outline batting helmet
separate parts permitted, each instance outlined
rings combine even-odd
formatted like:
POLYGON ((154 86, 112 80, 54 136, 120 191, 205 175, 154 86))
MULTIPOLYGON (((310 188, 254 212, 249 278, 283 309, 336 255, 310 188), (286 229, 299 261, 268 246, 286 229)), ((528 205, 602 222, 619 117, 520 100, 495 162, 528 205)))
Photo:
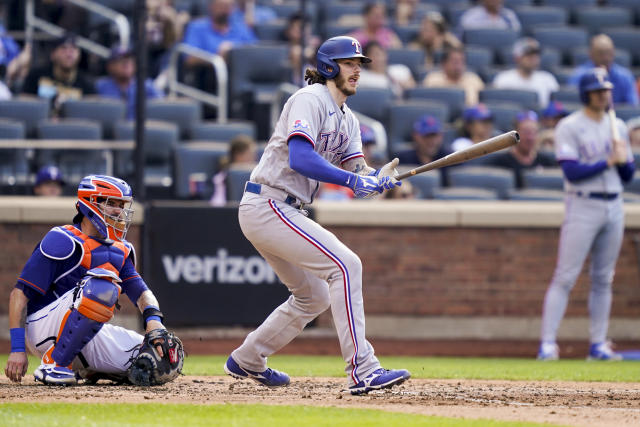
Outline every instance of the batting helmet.
POLYGON ((613 89, 613 85, 609 79, 607 71, 603 68, 593 68, 585 73, 580 77, 578 86, 579 90, 580 98, 583 104, 589 104, 589 98, 588 93, 592 91, 607 89, 613 89))
POLYGON ((317 62, 317 70, 321 75, 327 79, 335 78, 339 72, 339 67, 335 59, 357 58, 361 58, 363 63, 370 63, 371 59, 363 55, 360 42, 354 38, 346 36, 338 36, 326 40, 319 48, 316 56, 317 62))

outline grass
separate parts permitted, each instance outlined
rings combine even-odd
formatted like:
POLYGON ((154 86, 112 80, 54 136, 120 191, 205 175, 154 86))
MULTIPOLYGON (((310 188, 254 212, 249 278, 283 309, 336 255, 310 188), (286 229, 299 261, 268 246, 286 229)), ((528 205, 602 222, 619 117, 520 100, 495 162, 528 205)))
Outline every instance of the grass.
POLYGON ((10 403, 0 405, 0 419, 3 426, 71 426, 75 425, 92 426, 145 426, 156 427, 166 425, 195 426, 259 426, 263 427, 311 426, 326 427, 349 426, 380 426, 399 427, 422 426, 463 427, 500 426, 541 426, 537 423, 505 422, 489 420, 469 420, 396 413, 374 410, 295 406, 241 405, 224 404, 216 405, 172 404, 76 404, 60 403, 44 404, 10 403))
MULTIPOLYGON (((411 372, 413 378, 434 379, 476 379, 499 380, 586 381, 613 382, 636 382, 640 376, 640 363, 636 361, 616 362, 589 362, 582 360, 564 360, 549 362, 541 362, 531 359, 493 358, 411 357, 380 357, 381 363, 388 368, 406 368, 411 372)), ((286 372, 293 377, 307 376, 312 377, 344 377, 344 363, 339 356, 317 356, 277 355, 269 358, 269 366, 286 372)), ((222 368, 227 356, 219 355, 210 356, 192 355, 187 357, 184 367, 184 375, 225 375, 222 368)), ((39 363, 39 359, 29 356, 29 376, 39 363)), ((5 367, 7 355, 0 355, 0 366, 5 367)))

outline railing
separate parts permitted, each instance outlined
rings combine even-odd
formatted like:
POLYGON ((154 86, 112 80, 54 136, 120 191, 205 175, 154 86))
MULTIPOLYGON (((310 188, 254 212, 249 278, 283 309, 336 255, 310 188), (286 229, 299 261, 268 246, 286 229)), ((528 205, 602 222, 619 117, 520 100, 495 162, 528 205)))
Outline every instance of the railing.
MULTIPOLYGON (((99 15, 113 22, 118 29, 120 45, 126 48, 129 46, 130 36, 130 27, 127 18, 121 14, 100 4, 87 0, 66 0, 67 2, 99 15)), ((26 44, 31 45, 34 37, 34 30, 39 30, 56 37, 63 36, 66 30, 40 18, 35 15, 35 0, 27 0, 26 7, 26 44)), ((108 58, 110 53, 110 49, 84 37, 78 36, 77 41, 78 46, 90 52, 103 58, 108 58)))
POLYGON ((375 151, 379 152, 385 156, 386 158, 387 154, 387 133, 382 123, 363 114, 353 111, 353 112, 361 123, 371 128, 375 136, 375 151))
POLYGON ((217 121, 220 123, 226 123, 228 116, 228 75, 227 66, 224 60, 221 56, 182 43, 176 45, 172 50, 169 61, 168 70, 169 97, 177 95, 175 94, 185 95, 199 101, 217 108, 217 121), (214 70, 217 81, 218 95, 214 95, 208 92, 186 84, 178 80, 178 63, 182 54, 195 57, 211 64, 214 70))

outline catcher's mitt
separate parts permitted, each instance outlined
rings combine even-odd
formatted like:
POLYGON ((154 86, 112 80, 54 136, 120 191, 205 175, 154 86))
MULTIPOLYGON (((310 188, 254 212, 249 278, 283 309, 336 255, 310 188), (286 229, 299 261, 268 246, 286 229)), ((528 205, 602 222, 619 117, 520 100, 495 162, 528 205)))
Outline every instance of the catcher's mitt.
POLYGON ((137 355, 132 358, 130 367, 127 372, 128 379, 132 384, 142 386, 150 386, 163 384, 173 380, 181 373, 184 361, 184 351, 182 343, 178 337, 165 329, 154 329, 146 334, 137 355), (159 355, 157 347, 161 347, 163 355, 159 355))

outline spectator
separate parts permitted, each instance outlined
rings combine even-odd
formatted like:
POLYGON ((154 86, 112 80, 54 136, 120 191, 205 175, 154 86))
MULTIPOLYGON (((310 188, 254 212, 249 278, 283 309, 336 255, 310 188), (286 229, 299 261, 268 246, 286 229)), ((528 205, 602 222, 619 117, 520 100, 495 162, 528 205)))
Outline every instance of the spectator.
POLYGON ((386 51, 377 41, 370 41, 363 49, 364 55, 371 58, 372 62, 365 64, 360 73, 359 87, 369 87, 386 88, 391 90, 397 98, 401 98, 406 89, 413 88, 416 84, 410 70, 406 65, 398 64, 388 65, 388 56, 386 51))
POLYGON ((244 24, 252 28, 256 25, 273 21, 278 19, 277 15, 274 10, 266 6, 256 5, 255 0, 236 0, 237 7, 235 7, 231 15, 231 21, 234 23, 244 24))
POLYGON ((477 105, 479 91, 484 88, 484 83, 477 74, 466 69, 466 60, 465 53, 462 47, 456 47, 445 50, 442 59, 442 69, 428 74, 423 81, 423 86, 428 87, 453 87, 465 90, 465 101, 466 105, 477 105))
POLYGON ((591 38, 589 56, 590 54, 590 60, 577 67, 569 80, 569 84, 577 86, 582 75, 596 67, 606 67, 611 83, 613 83, 612 97, 614 103, 625 103, 638 106, 639 100, 633 75, 628 69, 614 62, 615 56, 615 48, 613 42, 610 37, 604 34, 599 34, 591 38))
POLYGON ((503 6, 504 0, 480 0, 480 4, 466 11, 460 18, 460 34, 462 35, 466 30, 475 29, 501 29, 512 30, 518 32, 521 30, 521 25, 514 11, 503 6))
POLYGON ((538 151, 539 138, 538 135, 539 128, 538 115, 533 111, 526 111, 518 114, 516 120, 516 129, 520 136, 520 142, 513 146, 508 150, 502 150, 487 158, 487 165, 511 169, 514 173, 514 177, 518 188, 523 188, 523 172, 528 169, 558 166, 552 153, 538 151))
POLYGON ((402 186, 398 186, 391 189, 383 193, 383 199, 391 200, 414 199, 416 198, 416 193, 415 189, 412 185, 409 180, 404 180, 402 186))
POLYGON ((44 166, 38 171, 33 189, 34 194, 38 196, 57 197, 62 195, 64 183, 60 170, 54 166, 44 166))
POLYGON ((541 113, 541 124, 543 129, 554 129, 558 122, 569 114, 569 112, 560 101, 551 101, 541 113))
POLYGON ((433 68, 435 64, 439 63, 444 50, 456 47, 462 47, 462 44, 454 34, 448 31, 447 24, 441 13, 433 11, 428 13, 422 20, 419 33, 416 36, 409 44, 409 48, 423 50, 425 54, 425 67, 428 71, 433 68))
POLYGON ((305 83, 303 79, 306 68, 310 67, 315 59, 315 55, 320 43, 319 38, 311 34, 311 27, 308 18, 299 13, 294 13, 287 19, 287 24, 281 35, 281 40, 289 45, 289 58, 293 72, 293 83, 301 87, 305 83), (302 47, 304 43, 304 55, 302 55, 302 47))
POLYGON ((631 147, 636 150, 640 149, 640 117, 636 117, 627 121, 627 125, 629 134, 629 138, 631 147))
POLYGON ((527 37, 519 40, 514 44, 513 51, 513 56, 515 61, 516 67, 512 69, 503 71, 497 74, 493 82, 493 86, 497 88, 510 89, 526 89, 535 91, 538 95, 538 104, 543 108, 548 105, 551 92, 558 90, 559 86, 557 81, 553 75, 547 71, 539 70, 540 62, 540 45, 534 38, 527 37))
POLYGON ((402 43, 396 33, 387 25, 386 4, 383 2, 374 2, 366 4, 363 10, 364 22, 364 26, 350 33, 349 36, 356 38, 363 46, 374 40, 378 42, 384 49, 395 48, 402 48, 402 43))
POLYGON ((228 155, 221 160, 220 165, 220 171, 212 177, 212 181, 214 190, 209 203, 213 206, 224 206, 227 201, 227 196, 226 181, 228 173, 228 169, 232 166, 237 165, 255 165, 256 159, 257 144, 252 138, 246 135, 240 134, 233 138, 230 142, 228 155))
POLYGON ((474 144, 485 140, 491 137, 494 131, 493 124, 493 116, 490 110, 483 104, 477 104, 477 106, 466 108, 463 113, 463 122, 464 120, 463 130, 464 136, 460 137, 453 141, 451 147, 453 151, 458 151, 474 144))
POLYGON ((76 38, 72 33, 68 33, 56 40, 53 50, 50 55, 51 64, 44 67, 31 70, 25 80, 23 87, 23 93, 38 95, 43 98, 50 99, 52 103, 52 116, 57 116, 61 105, 65 101, 71 99, 79 99, 87 95, 95 93, 94 83, 78 68, 80 57, 80 51, 76 44, 76 38))
MULTIPOLYGON (((231 17, 234 2, 231 0, 211 0, 209 4, 209 16, 198 18, 191 21, 186 28, 183 42, 191 46, 226 57, 230 49, 234 47, 252 43, 256 41, 256 37, 251 29, 244 22, 236 20, 232 22, 231 17)), ((189 55, 185 60, 186 66, 196 66, 204 63, 204 61, 189 55)))
MULTIPOLYGON (((31 60, 31 46, 28 45, 21 51, 19 46, 12 37, 8 35, 4 26, 0 23, 0 67, 5 68, 5 80, 9 86, 23 80, 28 71, 31 60)), ((2 95, 6 96, 6 92, 2 95)))
MULTIPOLYGON (((96 82, 96 91, 100 96, 105 97, 119 99, 124 101, 126 105, 126 115, 127 119, 134 119, 136 111, 136 81, 135 77, 136 67, 134 55, 132 50, 121 47, 114 47, 111 52, 107 65, 108 76, 100 79, 96 82)), ((147 99, 153 99, 163 97, 163 94, 156 89, 150 79, 147 79, 145 83, 145 93, 147 99)))
POLYGON ((177 12, 175 8, 171 5, 171 0, 146 0, 148 15, 146 26, 146 30, 148 45, 149 64, 148 73, 151 78, 156 78, 167 65, 169 52, 176 42, 182 39, 183 30, 189 19, 189 13, 185 11, 177 12))

